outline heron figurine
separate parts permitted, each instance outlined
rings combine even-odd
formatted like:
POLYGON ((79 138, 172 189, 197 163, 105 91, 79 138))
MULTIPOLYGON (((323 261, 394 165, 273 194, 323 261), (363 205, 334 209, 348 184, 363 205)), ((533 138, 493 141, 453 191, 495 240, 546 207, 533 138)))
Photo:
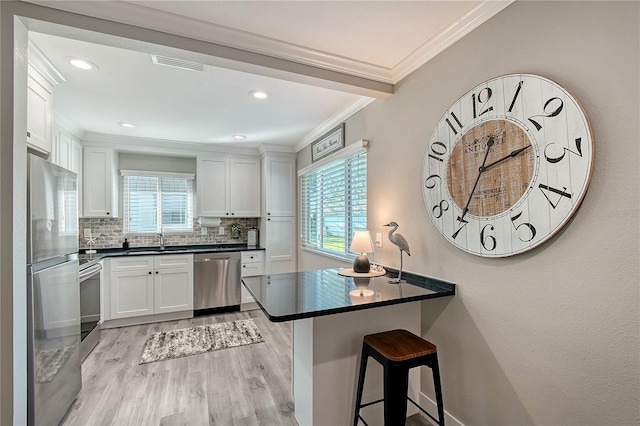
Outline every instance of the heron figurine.
POLYGON ((397 230, 399 226, 396 222, 392 221, 385 225, 394 228, 388 233, 388 237, 391 243, 397 246, 400 250, 400 267, 398 276, 397 280, 391 281, 392 282, 401 282, 401 278, 403 265, 403 259, 402 252, 405 251, 410 257, 410 250, 409 245, 407 241, 403 235, 398 233, 394 234, 397 230))

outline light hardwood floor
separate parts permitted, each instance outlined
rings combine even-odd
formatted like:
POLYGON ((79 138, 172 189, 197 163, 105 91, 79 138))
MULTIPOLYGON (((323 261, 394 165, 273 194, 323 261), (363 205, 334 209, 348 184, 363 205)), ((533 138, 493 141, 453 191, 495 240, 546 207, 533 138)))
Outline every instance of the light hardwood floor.
MULTIPOLYGON (((83 384, 81 392, 64 420, 62 425, 186 425, 257 425, 274 426, 297 425, 293 411, 294 406, 291 391, 291 323, 270 323, 260 310, 199 317, 191 319, 103 330, 101 341, 82 365, 83 384), (147 338, 154 332, 229 321, 253 318, 265 340, 261 343, 140 365, 139 361, 147 338)), ((408 419, 407 426, 430 425, 422 416, 416 415, 408 419)))

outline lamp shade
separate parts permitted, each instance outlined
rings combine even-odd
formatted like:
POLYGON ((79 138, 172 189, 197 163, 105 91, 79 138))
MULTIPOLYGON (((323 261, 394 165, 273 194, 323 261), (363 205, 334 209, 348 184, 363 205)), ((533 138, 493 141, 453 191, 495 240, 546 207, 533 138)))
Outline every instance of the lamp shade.
POLYGON ((369 231, 365 230, 366 231, 355 231, 350 248, 350 252, 360 253, 354 261, 353 266, 354 273, 368 273, 370 270, 370 263, 365 253, 370 253, 374 252, 373 243, 369 231))
POLYGON ((367 229, 363 231, 355 231, 350 247, 349 251, 355 253, 370 253, 374 252, 374 248, 370 233, 367 229))

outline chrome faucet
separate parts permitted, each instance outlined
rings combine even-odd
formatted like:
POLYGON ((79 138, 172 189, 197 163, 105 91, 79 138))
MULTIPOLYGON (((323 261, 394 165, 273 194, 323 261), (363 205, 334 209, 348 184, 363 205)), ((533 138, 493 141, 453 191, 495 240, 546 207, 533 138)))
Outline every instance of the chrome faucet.
POLYGON ((160 250, 164 250, 165 248, 164 233, 162 228, 161 230, 158 234, 158 235, 160 238, 160 250))

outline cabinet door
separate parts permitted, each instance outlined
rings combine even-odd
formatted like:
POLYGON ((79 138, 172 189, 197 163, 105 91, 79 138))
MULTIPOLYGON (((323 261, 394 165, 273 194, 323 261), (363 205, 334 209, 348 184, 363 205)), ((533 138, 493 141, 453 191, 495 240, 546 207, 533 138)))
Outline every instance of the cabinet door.
POLYGON ((29 67, 27 94, 27 143, 32 147, 47 154, 51 153, 52 147, 52 130, 53 100, 52 89, 49 83, 40 76, 36 71, 29 67))
POLYGON ((295 261, 296 257, 295 237, 296 231, 296 222, 294 217, 269 217, 266 222, 267 226, 266 256, 267 274, 274 274, 291 272, 295 271, 296 267, 295 261))
POLYGON ((264 161, 265 195, 265 213, 267 217, 280 216, 295 216, 296 182, 295 159, 291 158, 279 158, 265 157, 264 161))
POLYGON ((89 147, 85 147, 83 155, 83 168, 84 172, 83 187, 83 213, 85 217, 118 217, 117 200, 117 166, 115 152, 111 148, 89 147))
POLYGON ((81 143, 75 139, 71 139, 70 154, 70 158, 69 165, 68 169, 76 173, 77 173, 78 203, 79 216, 82 217, 83 203, 83 175, 82 170, 83 152, 81 143))
POLYGON ((243 263, 241 266, 241 277, 255 276, 264 275, 264 263, 260 262, 261 263, 243 263))
POLYGON ((111 299, 111 319, 149 315, 154 313, 154 275, 152 270, 138 271, 114 272, 111 273, 110 287, 111 299))
POLYGON ((199 216, 212 217, 225 217, 228 215, 227 204, 228 159, 225 157, 220 158, 210 157, 199 157, 197 161, 197 190, 198 208, 199 216))
POLYGON ((234 216, 241 217, 260 217, 260 164, 257 159, 247 158, 230 158, 229 181, 229 213, 234 216))
POLYGON ((154 286, 155 290, 155 301, 154 305, 156 314, 189 310, 193 310, 193 275, 190 269, 186 268, 161 268, 155 270, 154 276, 155 278, 154 286))
POLYGON ((71 161, 71 157, 72 139, 68 135, 63 132, 59 132, 58 137, 57 150, 56 161, 58 165, 67 169, 71 170, 70 165, 71 161))

